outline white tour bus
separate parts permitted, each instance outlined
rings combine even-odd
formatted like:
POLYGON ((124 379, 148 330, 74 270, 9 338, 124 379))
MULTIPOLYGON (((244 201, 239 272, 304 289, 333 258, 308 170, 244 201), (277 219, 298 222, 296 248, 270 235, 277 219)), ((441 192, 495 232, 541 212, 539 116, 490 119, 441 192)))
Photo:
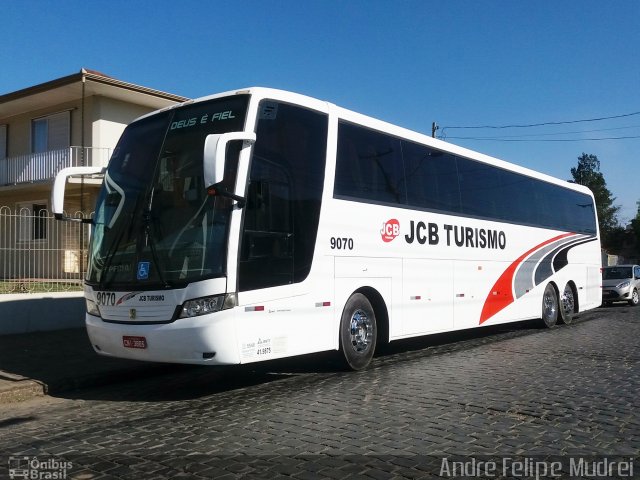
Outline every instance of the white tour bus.
POLYGON ((366 368, 378 344, 415 336, 538 318, 551 327, 559 320, 569 324, 576 313, 601 305, 600 243, 593 196, 587 189, 311 98, 279 90, 252 88, 205 97, 147 115, 127 126, 104 172, 86 166, 62 170, 55 181, 52 204, 56 217, 63 218, 64 191, 67 177, 100 173, 105 175, 94 214, 85 288, 87 329, 92 345, 98 354, 142 360, 200 364, 236 364, 339 349, 351 369, 366 368))

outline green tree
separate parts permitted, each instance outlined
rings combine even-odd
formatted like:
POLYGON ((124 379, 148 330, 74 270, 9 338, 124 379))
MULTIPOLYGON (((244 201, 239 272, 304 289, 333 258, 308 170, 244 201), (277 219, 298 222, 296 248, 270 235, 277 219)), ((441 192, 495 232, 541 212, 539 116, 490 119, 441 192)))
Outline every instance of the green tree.
POLYGON ((578 166, 570 169, 575 183, 586 186, 593 192, 595 200, 603 247, 608 248, 614 247, 616 242, 616 234, 620 227, 617 215, 620 207, 614 205, 615 198, 608 189, 603 175, 600 171, 600 162, 596 155, 583 153, 578 159, 578 166))

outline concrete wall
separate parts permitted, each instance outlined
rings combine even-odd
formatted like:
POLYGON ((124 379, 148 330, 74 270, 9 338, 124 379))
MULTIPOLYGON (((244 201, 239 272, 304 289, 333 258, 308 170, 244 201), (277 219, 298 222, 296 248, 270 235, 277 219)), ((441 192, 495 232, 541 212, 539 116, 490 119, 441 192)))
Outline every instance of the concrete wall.
POLYGON ((85 304, 83 292, 33 294, 6 294, 0 295, 0 335, 56 330, 71 328, 83 327, 85 316, 85 304))
POLYGON ((134 120, 139 117, 150 112, 150 108, 128 103, 105 97, 96 96, 92 98, 92 110, 91 114, 92 122, 92 129, 91 134, 93 147, 109 148, 113 150, 126 126, 134 120))

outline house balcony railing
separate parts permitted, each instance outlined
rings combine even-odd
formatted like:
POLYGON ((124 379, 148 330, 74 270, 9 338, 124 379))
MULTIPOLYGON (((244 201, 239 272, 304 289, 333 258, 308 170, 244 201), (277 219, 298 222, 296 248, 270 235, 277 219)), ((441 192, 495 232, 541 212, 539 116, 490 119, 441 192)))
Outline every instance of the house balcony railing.
POLYGON ((111 152, 110 148, 100 148, 71 146, 67 148, 39 153, 28 154, 0 159, 0 186, 39 182, 52 180, 61 169, 74 166, 107 166, 111 152))

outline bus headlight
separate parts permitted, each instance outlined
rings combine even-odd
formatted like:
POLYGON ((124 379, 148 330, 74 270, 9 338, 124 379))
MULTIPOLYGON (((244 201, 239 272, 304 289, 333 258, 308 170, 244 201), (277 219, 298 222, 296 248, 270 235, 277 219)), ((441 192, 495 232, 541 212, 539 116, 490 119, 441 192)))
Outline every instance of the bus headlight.
POLYGON ((100 317, 100 312, 98 307, 96 303, 92 300, 85 298, 86 303, 86 307, 87 313, 93 316, 100 317))
POLYGON ((188 318, 212 313, 231 308, 236 305, 236 296, 233 292, 232 294, 218 295, 203 297, 187 301, 183 305, 179 318, 188 318))

